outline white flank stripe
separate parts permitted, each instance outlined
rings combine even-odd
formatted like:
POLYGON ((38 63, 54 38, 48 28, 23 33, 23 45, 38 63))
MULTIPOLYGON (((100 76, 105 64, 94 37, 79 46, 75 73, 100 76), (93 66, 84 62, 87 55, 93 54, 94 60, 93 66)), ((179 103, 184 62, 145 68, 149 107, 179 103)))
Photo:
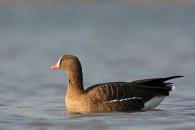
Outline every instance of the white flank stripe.
POLYGON ((115 102, 127 100, 136 99, 142 99, 139 97, 131 97, 133 98, 128 98, 117 100, 119 99, 108 101, 105 102, 115 102))

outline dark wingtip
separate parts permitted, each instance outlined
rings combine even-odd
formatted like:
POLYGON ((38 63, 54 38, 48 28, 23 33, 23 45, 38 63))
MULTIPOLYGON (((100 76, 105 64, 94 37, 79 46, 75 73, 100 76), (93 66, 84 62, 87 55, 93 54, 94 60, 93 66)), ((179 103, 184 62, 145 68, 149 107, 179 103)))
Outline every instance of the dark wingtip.
POLYGON ((169 78, 177 78, 186 77, 184 76, 181 75, 177 76, 172 76, 169 78))
POLYGON ((163 81, 171 80, 172 79, 184 77, 185 76, 170 76, 172 77, 163 78, 163 81))
POLYGON ((186 77, 181 75, 179 76, 177 77, 186 77))

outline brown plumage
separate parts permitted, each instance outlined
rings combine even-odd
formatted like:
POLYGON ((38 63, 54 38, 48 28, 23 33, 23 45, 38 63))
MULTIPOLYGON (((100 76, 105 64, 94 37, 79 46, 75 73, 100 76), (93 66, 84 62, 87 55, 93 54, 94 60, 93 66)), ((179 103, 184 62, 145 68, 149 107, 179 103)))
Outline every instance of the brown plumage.
POLYGON ((84 90, 83 83, 83 79, 81 63, 77 57, 72 55, 65 55, 60 58, 58 62, 51 67, 51 69, 60 69, 65 71, 68 75, 68 87, 65 99, 66 108, 68 112, 73 113, 83 113, 106 112, 116 111, 121 112, 126 112, 138 110, 143 110, 152 109, 159 105, 162 100, 163 100, 165 96, 168 96, 170 91, 175 87, 170 83, 165 83, 165 81, 176 78, 182 77, 184 76, 175 76, 164 78, 156 78, 140 80, 135 81, 131 82, 113 82, 97 84, 90 87, 84 90))

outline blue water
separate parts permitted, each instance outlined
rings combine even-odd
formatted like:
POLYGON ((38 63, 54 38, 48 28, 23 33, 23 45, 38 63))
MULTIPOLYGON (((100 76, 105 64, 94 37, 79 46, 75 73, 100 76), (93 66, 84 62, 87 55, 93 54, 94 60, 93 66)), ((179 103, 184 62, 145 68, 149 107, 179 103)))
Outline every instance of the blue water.
POLYGON ((49 129, 84 129, 82 130, 99 129, 116 130, 120 129, 129 130, 127 129, 136 130, 142 129, 149 130, 195 130, 195 98, 194 94, 195 90, 195 75, 194 71, 195 63, 195 19, 194 15, 195 9, 194 5, 136 5, 113 3, 99 3, 71 4, 35 5, 30 4, 4 5, 0 5, 0 93, 0 129, 5 130, 17 130, 26 129, 30 130, 49 129), (51 71, 49 67, 58 61, 59 57, 67 53, 75 55, 80 59, 83 67, 85 88, 91 85, 103 82, 118 81, 131 81, 139 79, 177 75, 184 75, 184 78, 172 80, 175 84, 176 88, 155 110, 144 112, 120 113, 110 113, 70 115, 66 110, 64 103, 64 98, 67 87, 67 74, 61 71, 51 71))

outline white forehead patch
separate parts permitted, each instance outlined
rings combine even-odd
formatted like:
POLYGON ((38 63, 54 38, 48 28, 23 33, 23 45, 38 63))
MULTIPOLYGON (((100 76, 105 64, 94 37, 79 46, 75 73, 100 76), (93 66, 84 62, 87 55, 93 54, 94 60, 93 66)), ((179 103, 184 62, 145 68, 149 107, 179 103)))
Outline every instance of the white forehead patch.
POLYGON ((58 68, 60 64, 60 62, 62 57, 60 57, 57 63, 58 68))

